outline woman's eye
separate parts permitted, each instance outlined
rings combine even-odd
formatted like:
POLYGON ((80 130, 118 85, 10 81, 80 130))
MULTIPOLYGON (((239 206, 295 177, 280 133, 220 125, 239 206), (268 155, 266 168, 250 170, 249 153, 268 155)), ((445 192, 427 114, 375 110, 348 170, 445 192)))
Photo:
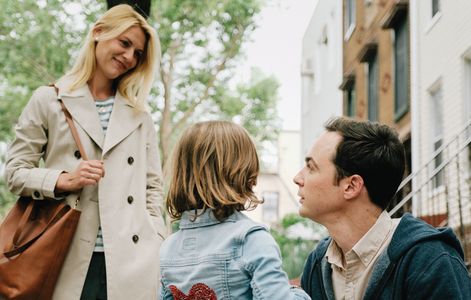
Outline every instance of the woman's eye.
POLYGON ((129 42, 125 40, 122 40, 120 41, 122 46, 125 47, 129 47, 130 45, 130 43, 129 42))
POLYGON ((143 53, 139 51, 136 51, 134 54, 137 60, 140 61, 142 59, 143 55, 143 53))

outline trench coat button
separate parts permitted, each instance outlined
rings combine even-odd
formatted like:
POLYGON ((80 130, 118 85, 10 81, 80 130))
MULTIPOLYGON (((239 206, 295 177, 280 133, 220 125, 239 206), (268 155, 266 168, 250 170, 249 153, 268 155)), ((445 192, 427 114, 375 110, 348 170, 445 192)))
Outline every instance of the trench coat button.
POLYGON ((81 157, 80 151, 78 150, 77 149, 74 153, 74 156, 77 158, 75 159, 80 159, 81 157))
POLYGON ((129 156, 127 161, 129 165, 132 165, 134 161, 134 159, 131 155, 130 158, 129 156))
POLYGON ((130 204, 132 204, 134 200, 132 196, 128 196, 127 198, 127 202, 130 204))
POLYGON ((139 239, 138 235, 133 235, 132 238, 133 242, 136 243, 137 243, 139 239))
POLYGON ((35 198, 39 198, 41 195, 38 191, 34 191, 33 195, 35 198))

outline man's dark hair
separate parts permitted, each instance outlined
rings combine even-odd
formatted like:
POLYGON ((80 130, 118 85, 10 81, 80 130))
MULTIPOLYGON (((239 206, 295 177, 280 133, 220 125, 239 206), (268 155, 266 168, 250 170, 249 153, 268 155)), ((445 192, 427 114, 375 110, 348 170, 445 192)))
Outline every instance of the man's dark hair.
POLYGON ((339 117, 328 120, 324 126, 327 131, 339 133, 343 138, 338 144, 336 153, 333 161, 336 167, 337 173, 337 184, 342 178, 356 174, 362 177, 369 195, 373 203, 384 209, 388 206, 403 178, 405 166, 405 152, 403 144, 401 143, 395 130, 386 125, 368 121, 359 121, 343 117, 339 117))

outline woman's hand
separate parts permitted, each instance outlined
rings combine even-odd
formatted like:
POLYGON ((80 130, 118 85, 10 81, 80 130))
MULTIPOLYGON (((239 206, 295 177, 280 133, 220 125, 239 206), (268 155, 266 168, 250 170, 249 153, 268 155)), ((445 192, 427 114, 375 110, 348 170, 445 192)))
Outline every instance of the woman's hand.
POLYGON ((103 165, 103 161, 93 160, 87 161, 82 161, 79 165, 76 170, 70 173, 64 173, 60 174, 58 179, 56 183, 55 191, 58 193, 63 192, 71 192, 79 190, 88 185, 96 185, 105 174, 103 165))

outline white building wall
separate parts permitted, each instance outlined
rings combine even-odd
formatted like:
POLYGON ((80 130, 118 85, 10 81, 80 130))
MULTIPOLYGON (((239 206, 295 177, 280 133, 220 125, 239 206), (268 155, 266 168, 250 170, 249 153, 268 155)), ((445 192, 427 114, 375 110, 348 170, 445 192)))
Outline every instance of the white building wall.
POLYGON ((277 216, 275 220, 268 220, 264 218, 264 209, 268 209, 266 203, 259 206, 254 210, 245 213, 254 220, 267 225, 280 221, 286 214, 293 213, 298 213, 298 207, 297 186, 293 183, 293 178, 299 169, 300 151, 300 135, 299 131, 282 131, 279 136, 277 145, 278 159, 276 172, 270 173, 264 172, 258 177, 257 184, 254 190, 259 198, 263 198, 266 193, 277 193, 279 198, 278 203, 277 216))
POLYGON ((342 81, 342 0, 330 0, 328 1, 318 1, 318 2, 303 39, 303 46, 301 68, 302 81, 301 122, 301 158, 299 165, 303 163, 303 157, 308 152, 314 141, 323 131, 323 125, 327 119, 333 116, 342 115, 342 94, 338 87, 342 81))
MULTIPOLYGON (((416 61, 410 62, 416 66, 417 74, 412 76, 412 87, 418 90, 412 91, 412 101, 418 101, 412 104, 418 111, 413 114, 413 124, 419 127, 412 139, 417 152, 413 159, 416 172, 432 158, 433 149, 431 133, 436 120, 431 112, 435 109, 439 109, 442 113, 443 127, 443 143, 445 144, 454 138, 457 133, 471 118, 470 110, 471 94, 471 78, 468 73, 471 69, 467 69, 466 60, 471 58, 471 1, 460 0, 450 1, 444 0, 440 1, 440 11, 432 18, 432 0, 421 0, 415 2, 411 14, 411 21, 415 26, 417 40, 411 42, 412 52, 416 51, 416 61), (432 95, 439 87, 441 91, 441 107, 433 106, 432 95)), ((414 204, 423 211, 427 210, 425 201, 432 195, 436 196, 443 191, 429 190, 422 197, 422 201, 418 201, 414 204)), ((466 217, 469 221, 469 199, 465 199, 462 210, 467 213, 466 217)), ((458 210, 457 203, 450 203, 449 211, 451 216, 458 210)), ((454 220, 450 219, 450 225, 453 226, 454 220)), ((447 174, 447 176, 456 176, 456 174, 447 174)), ((425 175, 418 179, 423 181, 425 175)))

